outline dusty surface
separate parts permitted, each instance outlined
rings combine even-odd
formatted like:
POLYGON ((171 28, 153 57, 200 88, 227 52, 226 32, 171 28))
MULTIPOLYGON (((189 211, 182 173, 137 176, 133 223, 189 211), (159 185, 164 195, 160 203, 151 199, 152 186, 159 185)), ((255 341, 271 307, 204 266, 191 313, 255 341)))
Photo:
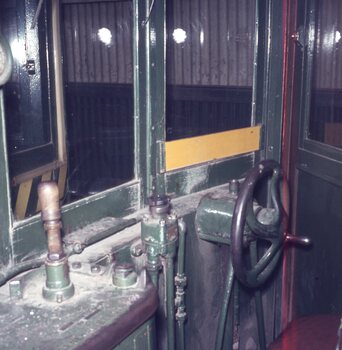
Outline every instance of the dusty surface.
POLYGON ((111 282, 111 277, 107 274, 100 276, 87 276, 71 273, 71 279, 75 286, 75 296, 60 304, 45 301, 42 297, 42 289, 45 279, 44 268, 19 277, 23 285, 23 299, 11 301, 9 297, 9 286, 5 285, 0 290, 1 301, 0 306, 0 327, 1 349, 36 349, 53 350, 72 349, 83 343, 85 339, 90 337, 103 327, 120 321, 120 317, 129 311, 133 304, 141 302, 149 291, 150 287, 144 288, 138 287, 122 290, 115 288, 111 282))
MULTIPOLYGON (((9 296, 9 285, 7 284, 0 288, 0 325, 1 349, 70 349, 76 347, 83 342, 85 338, 90 337, 102 327, 120 321, 120 317, 128 312, 133 304, 143 299, 147 292, 143 287, 121 290, 113 287, 111 275, 112 267, 101 266, 101 272, 93 275, 90 270, 92 263, 106 256, 115 256, 120 250, 126 250, 140 238, 140 223, 137 223, 99 242, 88 247, 79 255, 74 255, 69 258, 71 269, 71 279, 75 286, 75 296, 69 300, 59 304, 48 302, 42 298, 42 288, 45 282, 45 272, 44 268, 24 274, 16 279, 20 279, 23 287, 23 298, 19 300, 11 300, 9 296), (87 272, 77 271, 71 266, 76 263, 86 267, 87 272)), ((202 197, 209 193, 215 196, 225 196, 228 192, 228 186, 224 185, 172 200, 173 209, 179 218, 195 212, 202 197)), ((96 234, 107 230, 119 223, 119 219, 108 217, 85 227, 72 234, 85 238, 96 236, 96 234)), ((125 219, 135 218, 138 222, 147 209, 126 217, 125 219)), ((189 191, 205 178, 206 174, 198 174, 196 181, 188 186, 194 185, 189 191)))

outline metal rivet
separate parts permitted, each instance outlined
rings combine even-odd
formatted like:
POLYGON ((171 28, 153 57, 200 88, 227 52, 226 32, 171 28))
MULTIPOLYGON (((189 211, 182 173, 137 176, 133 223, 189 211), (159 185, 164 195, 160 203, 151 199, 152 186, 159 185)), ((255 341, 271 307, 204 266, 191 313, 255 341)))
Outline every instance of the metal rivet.
POLYGON ((94 266, 91 266, 91 272, 95 274, 95 273, 99 273, 101 270, 100 266, 96 265, 92 265, 94 266))
POLYGON ((80 269, 82 266, 81 262, 80 262, 76 261, 78 262, 73 262, 71 265, 73 269, 80 269))

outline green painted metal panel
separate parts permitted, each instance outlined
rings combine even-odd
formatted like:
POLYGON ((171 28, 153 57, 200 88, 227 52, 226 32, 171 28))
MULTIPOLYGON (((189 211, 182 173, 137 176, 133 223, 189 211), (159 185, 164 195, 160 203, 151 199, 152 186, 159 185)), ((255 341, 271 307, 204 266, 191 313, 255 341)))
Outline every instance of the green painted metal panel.
POLYGON ((342 221, 342 186, 325 181, 321 178, 299 170, 298 180, 299 190, 298 194, 296 232, 298 234, 307 236, 312 239, 312 246, 307 249, 296 249, 295 254, 295 287, 293 299, 295 306, 295 312, 298 316, 310 314, 342 314, 342 301, 341 297, 342 283, 341 275, 342 275, 341 257, 342 237, 341 233, 342 221))
POLYGON ((254 154, 248 154, 243 156, 233 158, 219 162, 207 163, 195 167, 191 167, 172 172, 166 173, 166 185, 167 193, 172 196, 182 196, 203 190, 212 187, 222 185, 232 179, 242 178, 249 168, 253 167, 254 161, 254 154))

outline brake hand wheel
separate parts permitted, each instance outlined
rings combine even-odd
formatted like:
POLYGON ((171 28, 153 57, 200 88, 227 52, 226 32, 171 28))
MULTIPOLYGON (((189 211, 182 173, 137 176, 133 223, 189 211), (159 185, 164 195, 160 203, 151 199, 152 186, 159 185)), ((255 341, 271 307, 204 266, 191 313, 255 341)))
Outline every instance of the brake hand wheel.
POLYGON ((285 234, 288 222, 288 207, 286 210, 280 195, 280 187, 283 182, 286 193, 284 201, 288 202, 288 187, 286 181, 283 177, 280 166, 275 160, 264 160, 249 171, 240 189, 233 213, 231 235, 232 262, 235 275, 243 285, 254 288, 258 287, 264 283, 270 276, 274 270, 281 256, 283 247, 286 241, 290 241, 306 245, 311 244, 308 238, 301 238, 285 234), (244 250, 246 238, 245 234, 245 226, 246 222, 251 231, 253 240, 263 240, 269 242, 270 246, 259 260, 252 259, 255 264, 248 268, 245 263, 244 254, 244 250), (254 211, 253 208, 253 199, 256 186, 261 180, 271 175, 270 186, 270 197, 273 208, 264 208, 254 211))

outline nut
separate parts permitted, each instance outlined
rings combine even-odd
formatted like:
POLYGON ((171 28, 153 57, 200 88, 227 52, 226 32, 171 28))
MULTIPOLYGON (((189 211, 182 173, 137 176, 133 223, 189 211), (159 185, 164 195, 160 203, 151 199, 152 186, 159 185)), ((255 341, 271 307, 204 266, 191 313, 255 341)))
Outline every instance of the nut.
POLYGON ((57 261, 61 260, 64 256, 64 254, 60 253, 49 253, 48 256, 48 260, 53 261, 57 261))

